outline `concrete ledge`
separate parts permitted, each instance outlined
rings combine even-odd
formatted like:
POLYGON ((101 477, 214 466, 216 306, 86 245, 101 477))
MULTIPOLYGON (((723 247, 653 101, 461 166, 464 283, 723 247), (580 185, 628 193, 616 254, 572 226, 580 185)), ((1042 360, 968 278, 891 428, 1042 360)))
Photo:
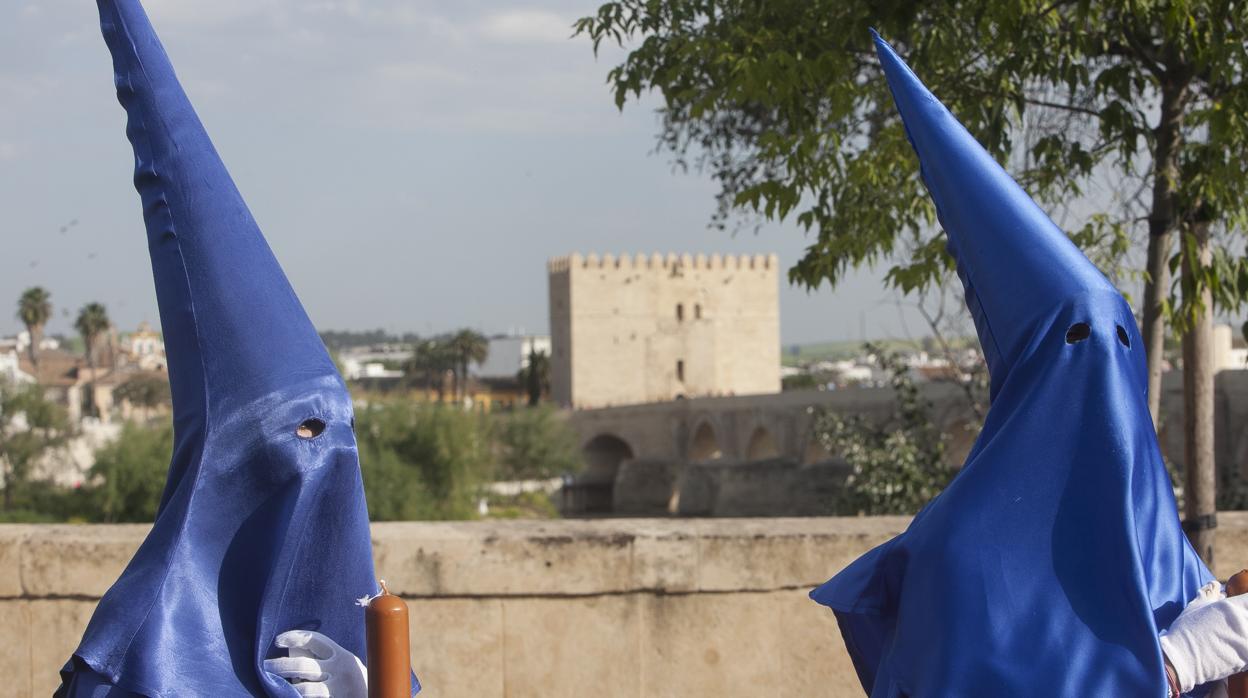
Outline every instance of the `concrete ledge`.
MULTIPOLYGON (((742 519, 665 519, 375 524, 373 546, 378 569, 394 590, 410 600, 413 664, 430 696, 480 698, 615 696, 631 698, 706 696, 862 696, 832 614, 810 602, 806 593, 859 555, 904 529, 907 517, 742 519)), ((6 679, 5 696, 47 696, 58 684, 57 670, 73 651, 100 596, 111 585, 146 534, 148 526, 0 525, 0 668, 6 679)), ((1219 513, 1217 575, 1223 578, 1248 565, 1248 512, 1219 513)))
MULTIPOLYGON (((867 518, 735 519, 621 519, 590 521, 406 522, 374 524, 373 543, 377 571, 397 593, 410 597, 584 596, 636 592, 679 593, 783 590, 817 585, 865 550, 899 533, 909 521, 904 517, 867 518)), ((99 598, 119 575, 149 530, 147 525, 0 525, 0 598, 99 598)))
MULTIPOLYGON (((771 591, 816 586, 868 549, 905 530, 909 517, 827 517, 817 518, 717 519, 622 519, 594 520, 378 523, 373 526, 373 544, 377 570, 399 594, 409 597, 587 596, 636 592, 676 593, 771 591)), ((8 525, 0 525, 0 599, 99 598, 119 575, 149 529, 144 525, 8 525)), ((1248 512, 1221 512, 1217 532, 1217 575, 1225 577, 1248 565, 1248 512)))

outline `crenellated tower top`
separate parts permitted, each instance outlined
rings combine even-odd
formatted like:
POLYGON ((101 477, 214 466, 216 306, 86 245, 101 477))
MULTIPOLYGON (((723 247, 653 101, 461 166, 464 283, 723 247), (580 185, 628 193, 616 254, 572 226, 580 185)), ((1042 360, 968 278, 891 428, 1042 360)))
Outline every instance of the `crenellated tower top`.
POLYGON ((733 270, 737 269, 758 270, 778 269, 778 257, 774 254, 737 255, 703 254, 680 254, 670 253, 663 255, 657 252, 651 254, 621 255, 590 253, 586 255, 575 252, 569 255, 551 258, 548 262, 548 271, 552 273, 565 272, 574 268, 587 269, 650 270, 678 267, 693 270, 733 270))

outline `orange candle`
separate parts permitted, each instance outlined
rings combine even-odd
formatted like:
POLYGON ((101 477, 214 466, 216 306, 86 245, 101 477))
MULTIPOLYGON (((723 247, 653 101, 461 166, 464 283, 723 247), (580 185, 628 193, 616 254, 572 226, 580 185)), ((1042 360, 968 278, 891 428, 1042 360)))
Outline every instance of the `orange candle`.
POLYGON ((410 672, 410 656, 407 605, 400 597, 390 594, 383 579, 380 583, 383 592, 369 603, 366 612, 368 698, 411 698, 410 672))

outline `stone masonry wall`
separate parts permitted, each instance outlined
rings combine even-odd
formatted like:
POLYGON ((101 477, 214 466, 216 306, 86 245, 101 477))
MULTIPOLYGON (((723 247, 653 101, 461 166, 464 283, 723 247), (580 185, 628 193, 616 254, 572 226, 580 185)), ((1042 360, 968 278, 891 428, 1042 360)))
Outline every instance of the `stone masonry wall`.
MULTIPOLYGON (((902 531, 908 521, 902 517, 852 518, 424 523, 374 524, 374 551, 378 570, 411 607, 413 665, 431 698, 512 698, 757 696, 826 697, 862 696, 831 613, 808 600, 806 593, 867 549, 902 531)), ((0 676, 6 677, 0 696, 48 696, 58 684, 57 671, 72 652, 100 596, 117 577, 147 531, 146 525, 0 525, 0 676)), ((1220 513, 1218 575, 1224 577, 1248 564, 1248 513, 1220 513)))
POLYGON ((771 393, 779 391, 779 264, 775 256, 682 255, 622 257, 574 254, 549 261, 553 396, 560 405, 581 408, 663 401, 678 397, 771 393))

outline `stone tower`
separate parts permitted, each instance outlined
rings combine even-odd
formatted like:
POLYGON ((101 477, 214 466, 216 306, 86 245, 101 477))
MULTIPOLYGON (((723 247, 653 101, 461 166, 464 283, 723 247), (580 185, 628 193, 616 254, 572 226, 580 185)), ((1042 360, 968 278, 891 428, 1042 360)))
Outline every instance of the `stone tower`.
POLYGON ((666 255, 622 257, 573 254, 548 261, 552 344, 551 379, 554 398, 562 406, 585 408, 672 400, 676 398, 771 393, 780 391, 780 350, 778 296, 778 262, 776 256, 666 255))

